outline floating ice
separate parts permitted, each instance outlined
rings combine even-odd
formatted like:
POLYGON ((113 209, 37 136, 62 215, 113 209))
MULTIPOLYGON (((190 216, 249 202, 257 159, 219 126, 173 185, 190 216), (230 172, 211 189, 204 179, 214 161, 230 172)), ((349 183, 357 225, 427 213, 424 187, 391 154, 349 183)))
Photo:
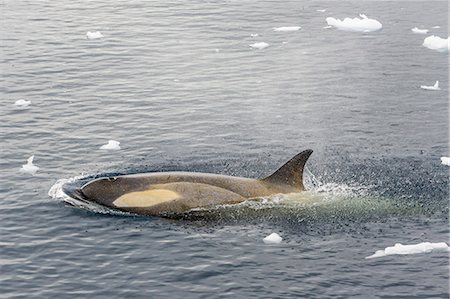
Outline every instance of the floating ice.
POLYGON ((86 34, 87 39, 98 39, 104 37, 101 32, 97 31, 93 32, 88 31, 86 34))
POLYGON ((421 85, 420 88, 426 90, 440 90, 439 85, 439 80, 438 82, 437 80, 433 86, 429 86, 421 85))
POLYGON ((412 32, 418 34, 424 34, 428 33, 429 30, 427 29, 420 29, 416 27, 415 27, 411 29, 412 32))
POLYGON ((298 30, 302 28, 299 26, 291 26, 287 27, 275 27, 274 26, 273 31, 282 32, 298 31, 298 30))
POLYGON ((432 35, 424 39, 424 41, 422 45, 427 48, 433 50, 440 52, 448 52, 450 48, 450 43, 448 38, 446 39, 441 38, 437 36, 432 35))
POLYGON ((327 11, 325 10, 327 9, 319 9, 315 11, 319 12, 323 12, 322 13, 327 11))
POLYGON ((261 50, 266 48, 269 47, 269 44, 264 42, 258 42, 256 43, 250 45, 248 45, 252 48, 261 50))
POLYGON ((374 19, 369 19, 365 14, 360 14, 361 19, 357 18, 346 18, 343 20, 337 19, 330 17, 326 18, 327 24, 336 28, 340 30, 355 32, 372 32, 377 31, 382 29, 382 24, 378 21, 374 19))
POLYGON ((389 255, 404 255, 420 253, 428 253, 434 251, 449 251, 448 245, 444 242, 434 243, 426 242, 422 242, 422 243, 410 245, 404 245, 397 243, 393 246, 385 248, 384 250, 380 250, 376 251, 373 255, 366 257, 366 259, 381 257, 389 255))
POLYGON ((442 28, 439 26, 434 26, 431 28, 436 29, 442 28))
POLYGON ((266 244, 276 244, 281 243, 282 239, 283 238, 276 233, 273 233, 263 239, 263 242, 266 244))
POLYGON ((108 144, 104 145, 101 146, 100 149, 105 150, 120 150, 120 142, 114 140, 110 140, 109 139, 108 144))
POLYGON ((27 164, 22 165, 22 168, 19 170, 22 172, 28 173, 34 176, 39 169, 39 167, 33 164, 34 155, 27 159, 27 164))
POLYGON ((14 105, 20 107, 26 107, 30 105, 31 103, 31 101, 27 101, 27 100, 20 99, 20 100, 15 101, 14 105))
POLYGON ((450 166, 450 157, 441 157, 440 160, 441 158, 441 163, 444 165, 450 166))

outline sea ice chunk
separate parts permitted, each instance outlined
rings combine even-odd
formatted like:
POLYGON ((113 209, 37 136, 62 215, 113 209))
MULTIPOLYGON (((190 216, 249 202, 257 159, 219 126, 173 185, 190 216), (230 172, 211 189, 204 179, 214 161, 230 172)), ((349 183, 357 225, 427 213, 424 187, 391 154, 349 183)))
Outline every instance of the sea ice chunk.
POLYGON ((408 245, 404 245, 397 243, 393 246, 387 247, 383 250, 378 250, 372 255, 365 258, 368 259, 390 255, 404 255, 420 253, 428 253, 434 251, 449 251, 448 245, 444 242, 435 243, 425 242, 421 242, 423 243, 408 245))
POLYGON ((421 85, 420 88, 426 90, 433 90, 435 91, 440 90, 439 85, 439 81, 436 81, 434 85, 432 86, 421 85))
POLYGON ((302 28, 299 26, 290 26, 286 27, 275 27, 274 26, 273 31, 282 32, 298 31, 298 30, 302 28))
POLYGON ((19 170, 22 172, 29 173, 27 174, 35 175, 36 173, 39 169, 39 167, 33 164, 34 155, 33 155, 27 159, 27 164, 22 165, 22 168, 19 170))
POLYGON ((101 32, 97 31, 93 32, 88 31, 86 34, 87 39, 98 39, 104 37, 101 32))
POLYGON ((265 42, 258 42, 256 43, 250 45, 248 45, 252 48, 261 50, 266 48, 269 47, 269 44, 265 42))
POLYGON ((441 159, 441 164, 445 165, 450 166, 450 157, 443 157, 439 158, 441 159))
POLYGON ((426 38, 425 38, 422 45, 427 48, 433 50, 440 52, 448 52, 450 48, 450 43, 448 38, 446 39, 441 38, 437 36, 432 35, 426 38))
POLYGON ((330 17, 326 18, 327 24, 336 28, 340 30, 355 32, 372 32, 377 31, 382 29, 382 25, 378 20, 368 18, 365 14, 360 14, 361 19, 356 17, 352 19, 353 18, 346 18, 343 20, 337 19, 330 17))
POLYGON ((120 150, 120 142, 114 140, 110 140, 109 139, 108 144, 104 145, 101 146, 100 149, 105 150, 120 150))
POLYGON ((266 244, 276 244, 281 243, 282 239, 283 238, 276 233, 273 233, 263 239, 263 242, 266 244))
POLYGON ((424 34, 428 33, 429 30, 427 29, 420 29, 416 27, 415 27, 411 29, 412 32, 418 34, 424 34))
POLYGON ((20 99, 20 100, 15 101, 14 105, 20 107, 25 107, 30 105, 31 103, 31 101, 27 101, 27 100, 20 99))

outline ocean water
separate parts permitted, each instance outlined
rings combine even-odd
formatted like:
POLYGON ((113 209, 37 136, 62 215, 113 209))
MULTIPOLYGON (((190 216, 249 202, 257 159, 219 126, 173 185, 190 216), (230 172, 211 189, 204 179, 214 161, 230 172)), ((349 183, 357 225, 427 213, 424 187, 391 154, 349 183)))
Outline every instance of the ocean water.
POLYGON ((448 55, 421 47, 424 38, 430 35, 448 36, 448 2, 444 1, 80 1, 5 1, 1 2, 1 120, 0 298, 127 298, 449 298, 449 255, 443 252, 365 259, 377 250, 399 243, 448 242, 449 166, 441 165, 439 157, 449 155, 448 55), (48 193, 56 181, 109 174, 175 170, 209 172, 250 177, 265 176, 306 147, 314 150, 305 175, 307 193, 269 198, 261 202, 194 211, 178 219, 126 215, 88 207, 73 207, 60 197, 48 193), (364 34, 325 29, 325 17, 355 17, 362 13, 383 23, 382 31, 364 34), (40 169, 34 177, 18 171, 32 154, 40 169), (274 231, 284 237, 281 244, 267 245, 261 240, 274 231), (121 141, 121 151, 98 150, 111 139, 121 141), (302 26, 298 32, 273 32, 272 27, 302 26), (432 85, 439 79, 441 91, 422 91, 419 85, 432 85), (87 31, 100 31, 105 37, 92 40, 86 39, 87 31), (31 105, 22 109, 13 105, 18 99, 31 100, 31 105), (412 34, 412 27, 431 29, 428 35, 412 34), (248 46, 259 41, 270 45, 261 51, 248 46))

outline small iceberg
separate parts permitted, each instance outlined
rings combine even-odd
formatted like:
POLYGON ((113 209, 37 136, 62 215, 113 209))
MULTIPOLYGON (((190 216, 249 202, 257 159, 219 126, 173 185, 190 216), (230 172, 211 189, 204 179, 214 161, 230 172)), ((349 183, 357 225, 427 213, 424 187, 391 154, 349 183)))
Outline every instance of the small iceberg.
POLYGON ((86 34, 87 39, 98 39, 104 37, 101 32, 97 31, 93 32, 88 31, 86 34))
POLYGON ((22 165, 22 169, 21 167, 20 171, 26 173, 33 175, 37 174, 36 173, 39 169, 39 167, 33 164, 34 155, 33 155, 27 159, 27 164, 22 165))
POLYGON ((102 150, 120 150, 120 142, 114 140, 110 140, 109 139, 108 144, 104 145, 103 145, 99 148, 102 150))
POLYGON ((258 42, 256 43, 250 45, 248 45, 252 48, 261 50, 266 48, 269 47, 269 44, 264 42, 258 42))
POLYGON ((26 107, 30 105, 31 103, 31 101, 27 101, 27 100, 20 99, 20 100, 15 101, 14 105, 18 107, 26 107))
POLYGON ((426 38, 425 38, 422 45, 427 48, 433 50, 444 53, 449 51, 450 47, 449 39, 444 39, 437 36, 432 35, 426 38))
POLYGON ((315 11, 320 12, 322 13, 327 11, 326 10, 326 9, 319 9, 315 11))
POLYGON ((291 26, 289 27, 275 27, 274 26, 273 31, 280 32, 286 32, 297 31, 302 28, 299 26, 291 26))
POLYGON ((263 242, 266 244, 276 244, 281 243, 282 239, 283 240, 281 236, 280 237, 277 233, 273 233, 263 239, 263 242))
POLYGON ((441 164, 445 165, 450 166, 450 157, 443 157, 439 158, 441 159, 441 164))
POLYGON ((411 29, 412 32, 416 34, 427 34, 429 30, 427 29, 420 29, 416 27, 415 27, 411 29))
POLYGON ((393 246, 385 248, 384 250, 379 250, 372 255, 365 258, 369 259, 391 255, 404 255, 422 253, 427 253, 435 251, 449 251, 448 245, 444 242, 434 243, 426 242, 422 242, 422 243, 410 245, 404 245, 397 243, 393 246))
POLYGON ((435 91, 440 90, 439 85, 439 81, 436 81, 434 85, 433 86, 429 86, 421 85, 420 88, 426 90, 431 90, 435 91))
POLYGON ((360 14, 361 19, 356 17, 357 18, 346 18, 343 20, 337 19, 330 17, 326 18, 327 24, 336 28, 340 30, 346 31, 357 32, 371 32, 378 31, 382 29, 382 25, 378 20, 368 18, 365 14, 360 14))

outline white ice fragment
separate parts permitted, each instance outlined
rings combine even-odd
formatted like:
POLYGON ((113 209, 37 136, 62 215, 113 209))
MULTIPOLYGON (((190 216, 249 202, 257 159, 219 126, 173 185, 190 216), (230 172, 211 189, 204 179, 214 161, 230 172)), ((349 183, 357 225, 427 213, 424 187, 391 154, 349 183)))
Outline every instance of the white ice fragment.
POLYGON ((110 140, 109 139, 108 144, 104 145, 101 146, 100 149, 105 150, 120 150, 120 142, 114 140, 110 140))
POLYGON ((257 37, 260 35, 257 33, 253 34, 251 34, 251 37, 255 38, 253 37, 257 37))
POLYGON ((426 90, 431 90, 435 91, 440 90, 439 85, 439 81, 436 81, 434 85, 432 86, 421 85, 420 88, 426 90))
POLYGON ((20 99, 20 100, 15 101, 14 105, 20 107, 26 107, 30 105, 31 103, 31 101, 27 101, 27 100, 20 99))
POLYGON ((336 28, 340 30, 355 32, 372 32, 377 31, 382 29, 382 25, 378 20, 368 18, 365 14, 360 14, 361 19, 356 17, 354 18, 346 18, 343 20, 337 19, 330 17, 326 18, 327 24, 336 28))
POLYGON ((411 29, 412 32, 418 34, 427 34, 429 30, 427 29, 420 29, 416 27, 415 27, 411 29))
POLYGON ((436 29, 442 28, 439 26, 434 26, 431 28, 436 29))
POLYGON ((269 44, 265 42, 258 42, 256 43, 250 45, 248 45, 252 48, 261 50, 266 48, 269 47, 269 44))
POLYGON ((274 26, 273 31, 282 32, 298 31, 298 30, 302 28, 299 26, 290 26, 286 27, 275 27, 274 26))
POLYGON ((266 244, 276 244, 281 243, 282 239, 283 238, 276 233, 273 233, 263 239, 263 242, 266 244))
POLYGON ((327 9, 319 9, 315 11, 319 12, 323 12, 322 13, 327 11, 325 10, 327 9))
POLYGON ((22 169, 21 167, 20 171, 26 173, 33 175, 37 174, 36 173, 39 169, 39 167, 33 164, 34 155, 33 155, 27 159, 27 164, 22 165, 22 169))
POLYGON ((88 31, 86 34, 87 39, 98 39, 104 37, 101 32, 97 31, 93 32, 88 31))
POLYGON ((441 157, 440 160, 441 158, 441 163, 444 165, 450 166, 450 157, 441 157))
POLYGON ((450 42, 448 38, 446 39, 441 38, 437 36, 432 35, 424 39, 424 41, 422 45, 427 48, 433 50, 440 52, 448 52, 450 49, 450 42))
POLYGON ((368 259, 390 255, 404 255, 422 253, 428 253, 434 251, 449 251, 448 245, 444 242, 434 243, 426 242, 422 242, 422 243, 410 245, 404 245, 397 243, 393 246, 385 248, 384 250, 379 250, 372 255, 365 258, 368 259))

